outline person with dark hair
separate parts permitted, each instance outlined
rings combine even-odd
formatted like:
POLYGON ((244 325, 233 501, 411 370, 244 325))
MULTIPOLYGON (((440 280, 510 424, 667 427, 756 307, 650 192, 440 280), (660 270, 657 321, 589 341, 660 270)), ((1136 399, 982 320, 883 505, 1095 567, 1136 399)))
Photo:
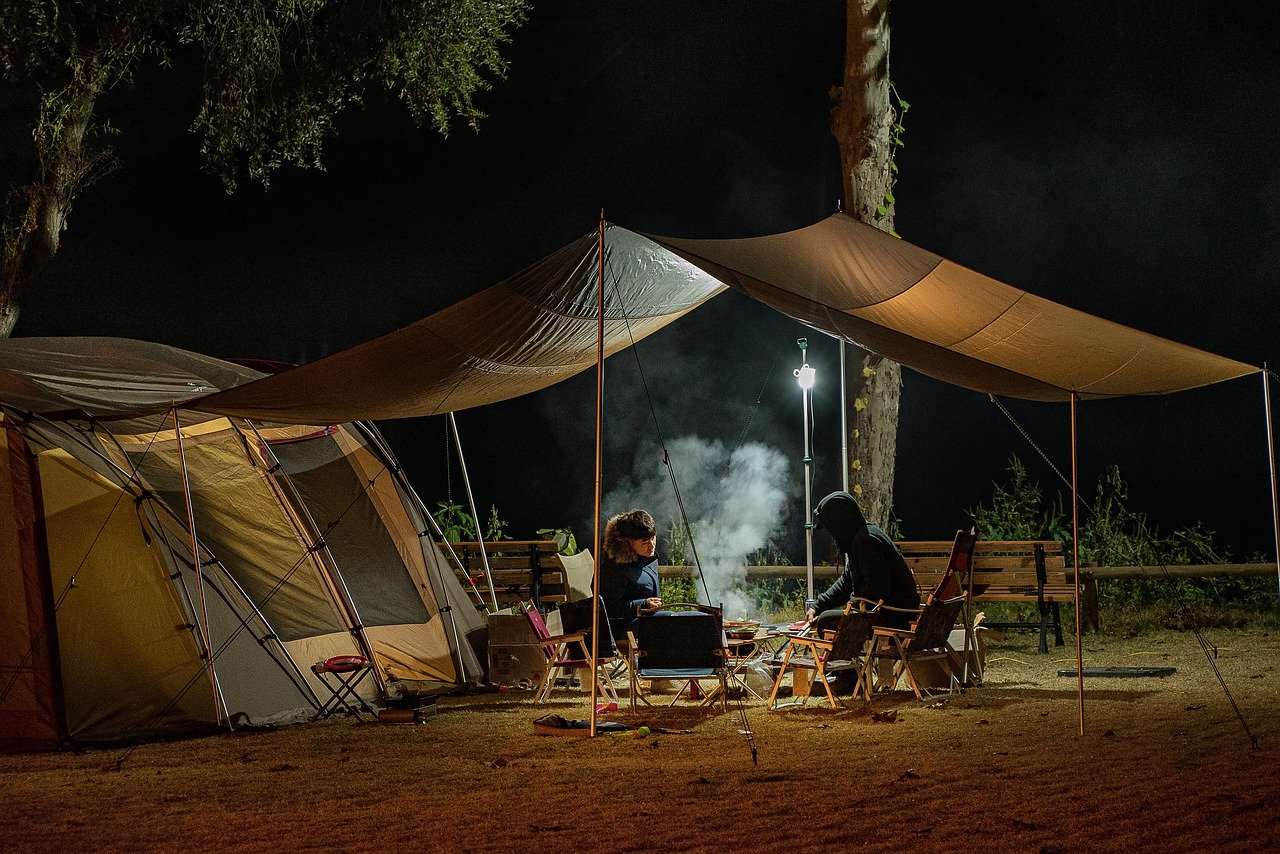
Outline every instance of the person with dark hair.
POLYGON ((653 518, 647 511, 636 509, 611 517, 607 523, 602 540, 604 558, 600 572, 601 597, 616 640, 623 640, 635 621, 640 610, 652 611, 661 607, 658 566, 656 525, 653 518))
MULTIPOLYGON (((920 600, 914 576, 897 547, 884 531, 867 521, 853 496, 847 492, 839 491, 829 494, 820 501, 815 511, 815 528, 828 530, 845 559, 845 569, 838 579, 817 598, 815 607, 807 610, 806 619, 813 620, 817 614, 820 623, 831 616, 823 611, 842 612, 851 597, 856 596, 896 608, 919 609, 920 600)), ((878 625, 896 628, 908 628, 913 614, 884 610, 876 621, 878 625)))

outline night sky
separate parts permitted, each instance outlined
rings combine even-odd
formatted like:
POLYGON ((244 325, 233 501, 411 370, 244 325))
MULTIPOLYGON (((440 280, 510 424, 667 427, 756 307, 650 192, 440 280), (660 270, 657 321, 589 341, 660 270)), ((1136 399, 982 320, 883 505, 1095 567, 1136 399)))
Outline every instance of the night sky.
MULTIPOLYGON (((634 230, 695 237, 747 237, 803 227, 834 212, 841 192, 837 149, 827 129, 828 88, 840 82, 844 48, 843 3, 544 2, 510 45, 511 74, 481 100, 489 116, 478 135, 460 127, 447 139, 414 128, 397 109, 378 105, 344 119, 324 173, 285 170, 267 191, 248 186, 232 197, 199 169, 196 138, 186 132, 196 101, 177 76, 142 75, 139 89, 103 104, 121 132, 123 168, 77 203, 51 278, 27 302, 16 335, 115 335, 159 341, 219 356, 309 361, 405 325, 502 279, 595 226, 598 214, 634 230)), ((1264 4, 964 2, 894 1, 891 76, 910 108, 897 188, 897 231, 918 245, 1015 286, 1131 326, 1254 364, 1276 360, 1280 119, 1280 52, 1264 4)), ((767 442, 795 462, 791 556, 801 559, 801 398, 792 378, 805 328, 735 294, 727 294, 612 362, 608 375, 606 489, 662 436, 767 442), (656 420, 637 381, 641 369, 650 385, 656 420)), ((1106 465, 1119 464, 1134 505, 1165 529, 1203 519, 1242 557, 1272 548, 1261 381, 1255 377, 1168 398, 1083 403, 1080 412, 1080 476, 1086 499, 1106 465)), ((458 415, 478 502, 497 505, 516 536, 569 523, 589 537, 594 379, 590 374, 528 398, 458 415)), ((906 371, 898 459, 897 510, 910 537, 949 538, 1017 453, 1050 493, 1066 490, 1023 437, 986 398, 906 371)), ((443 419, 383 424, 426 502, 463 496, 456 469, 447 481, 443 419)), ((834 342, 809 334, 820 383, 815 393, 816 497, 839 485, 834 342)), ((1070 474, 1068 408, 1011 402, 1009 408, 1060 469, 1070 474)), ((19 113, 7 101, 0 176, 10 180, 23 165, 13 146, 19 113)))

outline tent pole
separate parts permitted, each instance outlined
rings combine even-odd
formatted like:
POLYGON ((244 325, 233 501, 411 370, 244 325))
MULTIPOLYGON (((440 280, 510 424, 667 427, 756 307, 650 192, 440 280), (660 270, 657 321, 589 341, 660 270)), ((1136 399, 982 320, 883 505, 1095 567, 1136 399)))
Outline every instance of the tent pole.
MULTIPOLYGON (((314 554, 337 595, 337 600, 350 624, 349 629, 362 653, 373 664, 376 658, 357 604, 351 594, 341 567, 325 539, 325 533, 319 526, 301 493, 271 446, 262 436, 253 422, 246 419, 245 422, 253 432, 271 463, 270 471, 264 472, 264 479, 285 508, 289 510, 288 517, 308 550, 314 554)), ((375 666, 371 672, 375 685, 382 694, 387 694, 387 685, 384 677, 375 666)))
POLYGON ((839 340, 840 386, 841 438, 841 451, 842 491, 849 492, 849 438, 847 418, 846 340, 842 335, 839 340))
POLYGON ((490 593, 492 607, 494 612, 499 610, 489 562, 481 528, 481 523, 474 500, 456 421, 455 413, 449 410, 447 417, 453 436, 455 450, 460 466, 469 507, 475 525, 477 541, 484 570, 490 593))
POLYGON ((1270 475, 1271 496, 1273 509, 1273 532, 1276 549, 1277 581, 1280 587, 1280 506, 1278 506, 1276 465, 1274 445, 1269 384, 1270 371, 1264 361, 1262 375, 1264 398, 1264 406, 1270 475))
POLYGON ((597 687, 596 664, 599 655, 598 592, 600 588, 601 542, 602 458, 602 443, 604 372, 603 360, 604 356, 603 338, 604 330, 604 247, 605 224, 603 208, 600 213, 598 244, 597 358, 595 445, 594 522, 594 546, 592 628, 590 716, 590 737, 594 738, 597 734, 597 687))
POLYGON ((197 585, 201 626, 201 640, 208 670, 217 724, 221 726, 224 720, 224 702, 216 674, 208 625, 208 620, 199 545, 197 534, 181 429, 177 406, 172 408, 173 421, 182 477, 183 492, 188 520, 191 550, 197 585))
MULTIPOLYGON (((381 455, 381 461, 407 496, 410 504, 423 516, 429 526, 438 527, 397 461, 395 465, 390 464, 394 457, 381 434, 371 423, 352 422, 358 430, 381 455)), ((439 563, 439 553, 434 551, 435 543, 431 542, 432 550, 430 557, 426 548, 422 549, 428 576, 434 568, 437 587, 432 592, 443 596, 444 604, 437 603, 438 612, 448 619, 453 639, 452 653, 460 683, 470 683, 471 675, 467 670, 461 654, 461 641, 452 605, 445 590, 442 572, 439 563)), ((441 532, 441 540, 447 544, 441 532)), ((482 600, 479 606, 484 607, 482 600)))
POLYGON ((1079 521, 1078 482, 1078 452, 1076 411, 1078 394, 1072 390, 1070 401, 1072 464, 1072 505, 1074 604, 1079 726, 1079 735, 1084 736, 1084 702, 1080 603, 1079 521))

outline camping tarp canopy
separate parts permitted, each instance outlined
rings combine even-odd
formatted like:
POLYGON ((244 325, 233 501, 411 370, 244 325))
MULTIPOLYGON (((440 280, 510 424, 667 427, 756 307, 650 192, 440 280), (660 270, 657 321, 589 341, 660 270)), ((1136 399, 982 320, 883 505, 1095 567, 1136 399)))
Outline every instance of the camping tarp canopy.
MULTIPOLYGON (((311 424, 350 420, 345 413, 358 413, 361 420, 432 415, 492 403, 533 392, 576 375, 596 364, 599 245, 597 236, 587 234, 507 280, 398 331, 272 377, 192 404, 202 411, 311 424)), ((606 356, 622 349, 671 323, 725 288, 719 281, 636 233, 612 226, 607 233, 604 327, 606 356)))
MULTIPOLYGON (((801 322, 944 381, 983 392, 1035 400, 1163 394, 1219 382, 1256 372, 1258 368, 1117 324, 1005 285, 839 213, 809 227, 766 237, 723 240, 648 238, 614 225, 606 229, 605 349, 608 355, 667 325, 730 285, 801 322)), ((544 388, 595 364, 598 240, 588 234, 500 284, 400 330, 301 367, 206 398, 194 407, 219 414, 316 424, 357 419, 423 416, 495 402, 544 388)))

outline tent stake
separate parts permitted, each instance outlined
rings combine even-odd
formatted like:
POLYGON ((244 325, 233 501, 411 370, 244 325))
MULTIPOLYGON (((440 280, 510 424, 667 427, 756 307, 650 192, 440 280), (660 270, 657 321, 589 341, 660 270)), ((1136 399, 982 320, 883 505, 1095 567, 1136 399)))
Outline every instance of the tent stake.
POLYGON ((604 250, 605 220, 602 208, 599 222, 598 253, 597 347, 596 419, 595 454, 594 517, 594 557, 592 595, 593 599, 592 616, 592 641, 590 669, 592 674, 590 698, 590 738, 597 736, 597 687, 596 666, 599 646, 598 603, 599 578, 601 561, 601 527, 602 461, 602 414, 604 382, 604 250))
POLYGON ((489 587, 493 611, 497 613, 499 609, 489 563, 481 529, 481 524, 473 496, 468 473, 462 449, 454 411, 448 411, 447 417, 453 436, 455 450, 460 466, 469 506, 475 526, 477 541, 486 578, 489 587))
POLYGON ((1072 458, 1071 470, 1072 474, 1073 565, 1075 629, 1079 726, 1079 735, 1084 736, 1084 700, 1082 654, 1080 600, 1079 522, 1078 477, 1078 453, 1076 409, 1078 394, 1072 390, 1070 400, 1071 440, 1072 458))
POLYGON ((1276 550, 1277 582, 1280 589, 1280 505, 1278 507, 1276 466, 1269 386, 1269 370, 1265 362, 1261 373, 1262 377, 1264 396, 1264 407, 1270 476, 1271 499, 1273 508, 1272 520, 1273 524, 1273 533, 1276 550))
POLYGON ((210 638, 199 543, 197 535, 183 442, 177 406, 172 411, 175 434, 182 476, 183 491, 188 520, 193 565, 196 577, 200 614, 201 640, 208 670, 217 725, 221 726, 224 720, 223 709, 224 703, 215 670, 213 652, 210 638))

